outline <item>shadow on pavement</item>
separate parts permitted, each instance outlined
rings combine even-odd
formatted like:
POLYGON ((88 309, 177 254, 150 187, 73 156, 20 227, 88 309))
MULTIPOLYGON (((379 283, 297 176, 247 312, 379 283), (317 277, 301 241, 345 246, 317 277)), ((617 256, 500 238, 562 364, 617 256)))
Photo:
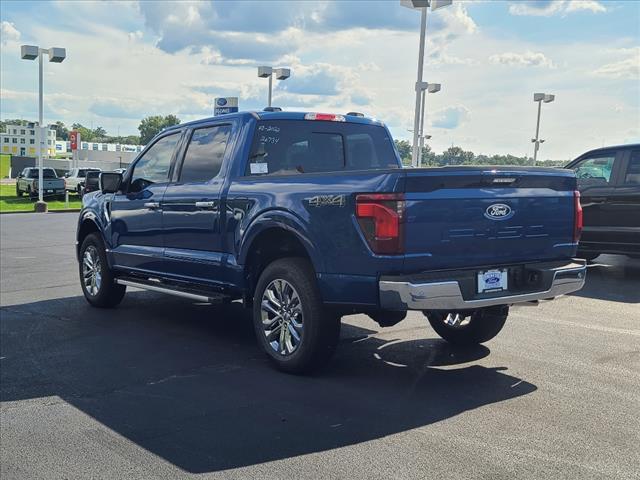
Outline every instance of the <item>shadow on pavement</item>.
POLYGON ((274 371, 256 344, 250 319, 238 304, 221 307, 192 304, 176 299, 143 292, 129 293, 120 308, 108 311, 89 308, 81 296, 1 308, 1 401, 11 401, 57 395, 121 435, 188 472, 198 473, 236 468, 351 445, 438 422, 472 409, 535 392, 536 386, 504 373, 505 368, 489 368, 469 363, 489 355, 488 347, 460 351, 437 339, 387 341, 368 336, 376 332, 344 324, 340 352, 326 370, 312 377, 292 376, 274 371))
POLYGON ((582 297, 628 303, 640 303, 640 259, 635 259, 622 255, 601 255, 588 264, 588 271, 585 286, 579 291, 569 294, 582 297))

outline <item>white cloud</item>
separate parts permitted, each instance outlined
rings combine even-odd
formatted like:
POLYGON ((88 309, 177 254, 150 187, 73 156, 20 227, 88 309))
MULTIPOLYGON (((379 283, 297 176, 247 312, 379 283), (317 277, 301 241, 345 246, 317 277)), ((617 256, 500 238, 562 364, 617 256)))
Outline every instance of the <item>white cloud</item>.
POLYGON ((593 13, 602 13, 607 11, 606 7, 600 2, 593 0, 521 0, 516 2, 512 2, 509 7, 509 11, 512 15, 525 16, 550 16, 558 14, 563 15, 580 11, 589 11, 593 13))
POLYGON ((601 13, 607 11, 605 6, 600 2, 592 0, 573 0, 568 3, 566 10, 568 13, 571 12, 583 10, 587 10, 596 13, 601 13))
POLYGON ((3 46, 5 46, 10 43, 14 43, 20 41, 21 33, 15 27, 14 23, 6 21, 2 21, 0 25, 0 41, 3 46))
POLYGON ((512 66, 542 67, 553 68, 555 67, 554 63, 541 52, 536 52, 528 51, 523 53, 506 52, 504 53, 491 55, 489 58, 490 62, 496 64, 500 64, 512 66))
POLYGON ((594 75, 619 79, 640 79, 640 47, 633 48, 621 49, 617 53, 628 57, 621 60, 609 63, 606 64, 594 71, 594 75))
POLYGON ((432 114, 430 121, 431 127, 446 129, 453 129, 457 128, 470 119, 470 112, 468 108, 462 105, 457 105, 438 110, 432 114))

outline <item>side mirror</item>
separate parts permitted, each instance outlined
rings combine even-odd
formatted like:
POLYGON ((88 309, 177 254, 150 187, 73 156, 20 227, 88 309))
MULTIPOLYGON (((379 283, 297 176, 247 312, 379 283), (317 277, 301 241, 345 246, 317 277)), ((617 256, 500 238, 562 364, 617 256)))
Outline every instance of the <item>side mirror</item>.
POLYGON ((120 188, 122 181, 122 174, 115 172, 102 172, 99 177, 99 188, 102 193, 116 193, 120 188))

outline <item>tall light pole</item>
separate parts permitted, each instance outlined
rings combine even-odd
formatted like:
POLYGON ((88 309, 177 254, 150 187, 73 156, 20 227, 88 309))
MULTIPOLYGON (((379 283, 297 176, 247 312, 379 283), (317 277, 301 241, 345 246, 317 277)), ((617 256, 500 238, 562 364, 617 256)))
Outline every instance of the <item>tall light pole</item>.
POLYGON ((422 163, 422 157, 424 146, 424 142, 425 138, 429 139, 431 138, 430 134, 425 137, 424 132, 424 123, 425 111, 426 93, 438 93, 441 89, 441 84, 423 82, 425 88, 421 88, 421 115, 420 120, 419 143, 419 149, 418 156, 417 167, 421 167, 422 163))
POLYGON ((419 150, 419 135, 421 112, 421 103, 423 80, 423 70, 427 15, 427 9, 430 7, 432 11, 451 4, 453 0, 400 0, 401 5, 413 9, 419 9, 421 12, 421 23, 418 62, 417 81, 415 85, 415 104, 413 138, 412 161, 412 166, 418 166, 419 150))
POLYGON ((275 68, 268 66, 258 66, 258 77, 263 78, 269 78, 268 102, 268 106, 271 107, 272 105, 272 78, 275 73, 275 75, 277 80, 284 80, 290 77, 290 68, 275 68))
POLYGON ((539 134, 541 111, 541 106, 542 102, 547 103, 553 102, 556 96, 552 94, 538 93, 534 93, 534 102, 538 103, 537 115, 536 130, 535 137, 531 141, 534 145, 533 165, 535 166, 537 159, 537 154, 541 143, 544 143, 545 140, 539 139, 539 134))
POLYGON ((37 57, 39 61, 39 94, 38 101, 39 119, 37 156, 38 160, 38 190, 39 196, 38 205, 36 205, 36 210, 41 211, 46 211, 46 205, 43 199, 43 163, 42 148, 45 143, 43 137, 47 139, 46 129, 43 125, 43 58, 44 54, 48 54, 50 62, 57 63, 61 63, 66 57, 66 52, 65 48, 54 47, 47 49, 40 48, 39 46, 25 45, 21 45, 21 58, 25 60, 35 60, 37 57))

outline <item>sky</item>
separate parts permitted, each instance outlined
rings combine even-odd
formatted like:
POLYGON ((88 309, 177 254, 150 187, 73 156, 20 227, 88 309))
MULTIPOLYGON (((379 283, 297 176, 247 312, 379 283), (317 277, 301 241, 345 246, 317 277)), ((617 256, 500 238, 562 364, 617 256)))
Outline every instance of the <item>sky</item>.
MULTIPOLYGON (((275 81, 273 104, 286 110, 334 112, 358 111, 383 121, 398 139, 410 139, 415 101, 420 13, 402 6, 399 1, 343 1, 81 2, 16 2, 4 0, 0 3, 0 118, 37 119, 37 63, 20 60, 20 44, 66 47, 67 55, 65 62, 44 64, 45 122, 81 123, 90 127, 102 126, 111 135, 137 134, 140 120, 147 115, 174 114, 184 121, 212 116, 215 96, 238 96, 241 110, 263 109, 267 102, 267 79, 257 78, 257 65, 291 68, 291 79, 275 81)), ((525 1, 454 1, 453 5, 428 13, 424 81, 442 84, 441 91, 427 96, 425 133, 433 136, 429 143, 437 153, 454 144, 474 153, 532 155, 537 106, 533 101, 533 92, 555 93, 556 101, 542 106, 541 136, 545 141, 538 156, 543 159, 564 160, 574 158, 584 151, 605 145, 640 142, 640 1, 547 0, 525 1)))

